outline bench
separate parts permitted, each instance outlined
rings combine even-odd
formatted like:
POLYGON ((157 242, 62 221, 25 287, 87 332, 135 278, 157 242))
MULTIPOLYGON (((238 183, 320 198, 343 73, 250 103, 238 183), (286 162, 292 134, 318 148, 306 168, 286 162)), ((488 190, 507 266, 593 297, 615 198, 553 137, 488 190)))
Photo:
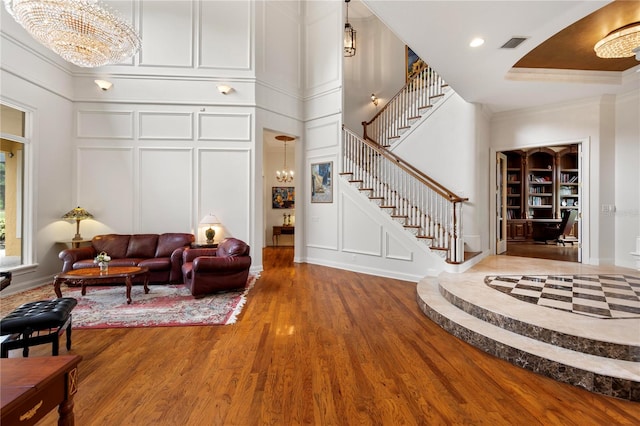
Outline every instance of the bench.
POLYGON ((0 336, 7 336, 0 345, 0 358, 7 358, 9 350, 23 348, 23 357, 28 357, 29 347, 52 342, 52 356, 58 355, 59 347, 59 336, 66 331, 66 344, 67 350, 71 350, 71 337, 72 319, 71 312, 77 304, 77 300, 73 298, 56 298, 58 299, 30 302, 22 305, 9 314, 0 321, 0 336))

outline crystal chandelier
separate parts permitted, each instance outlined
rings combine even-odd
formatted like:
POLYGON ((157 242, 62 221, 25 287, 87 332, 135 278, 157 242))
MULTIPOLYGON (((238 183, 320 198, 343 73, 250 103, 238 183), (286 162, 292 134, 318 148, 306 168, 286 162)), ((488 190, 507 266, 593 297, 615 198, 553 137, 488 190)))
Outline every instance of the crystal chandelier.
POLYGON ((346 21, 344 31, 344 57, 353 57, 356 53, 356 32, 348 21, 348 4, 351 0, 345 0, 346 5, 346 21))
POLYGON ((640 22, 636 22, 614 30, 593 46, 597 56, 603 58, 621 58, 634 56, 635 50, 640 47, 640 22))
POLYGON ((108 64, 121 63, 136 53, 140 49, 141 40, 132 27, 114 12, 108 10, 96 0, 4 0, 6 9, 27 32, 38 41, 61 56, 65 60, 81 67, 96 67, 108 64))
POLYGON ((295 140, 295 138, 288 136, 284 135, 280 135, 275 137, 278 141, 283 141, 284 145, 284 166, 282 171, 276 171, 276 178, 278 182, 291 182, 294 178, 294 174, 293 170, 287 171, 286 158, 286 146, 287 142, 295 140))

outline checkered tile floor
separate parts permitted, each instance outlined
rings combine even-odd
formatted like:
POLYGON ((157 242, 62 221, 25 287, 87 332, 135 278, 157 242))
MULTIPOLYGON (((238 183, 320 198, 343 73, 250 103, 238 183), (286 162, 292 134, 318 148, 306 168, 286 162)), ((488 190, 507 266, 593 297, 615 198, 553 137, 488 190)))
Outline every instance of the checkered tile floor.
POLYGON ((490 276, 485 277, 485 283, 489 286, 523 301, 579 314, 587 315, 599 318, 640 318, 640 277, 627 275, 605 274, 597 275, 512 275, 490 276))

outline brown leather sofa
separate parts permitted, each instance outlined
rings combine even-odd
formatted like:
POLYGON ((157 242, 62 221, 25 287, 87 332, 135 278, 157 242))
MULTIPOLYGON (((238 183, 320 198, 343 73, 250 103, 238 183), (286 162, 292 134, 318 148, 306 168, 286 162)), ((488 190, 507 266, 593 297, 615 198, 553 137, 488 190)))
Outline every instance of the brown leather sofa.
POLYGON ((93 260, 97 254, 104 251, 112 258, 108 266, 137 266, 149 268, 149 281, 153 283, 182 283, 181 265, 183 252, 195 239, 194 234, 184 233, 165 233, 163 234, 114 234, 98 235, 93 238, 90 246, 66 249, 59 253, 59 257, 63 262, 62 272, 67 272, 74 269, 97 267, 93 260))
POLYGON ((241 240, 233 238, 227 238, 220 243, 217 248, 188 248, 184 250, 182 269, 184 284, 191 292, 194 297, 202 297, 209 294, 221 291, 242 288, 246 286, 251 264, 250 247, 241 240))

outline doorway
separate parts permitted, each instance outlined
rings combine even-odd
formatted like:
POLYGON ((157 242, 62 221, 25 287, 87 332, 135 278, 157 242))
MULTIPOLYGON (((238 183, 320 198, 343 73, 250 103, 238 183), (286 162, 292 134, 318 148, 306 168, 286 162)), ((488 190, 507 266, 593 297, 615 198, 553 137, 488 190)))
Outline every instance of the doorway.
POLYGON ((577 142, 568 144, 534 147, 497 152, 496 157, 495 181, 496 231, 496 254, 525 257, 531 257, 576 262, 582 262, 582 249, 585 237, 582 224, 583 220, 582 207, 585 202, 583 179, 583 162, 582 143, 577 142))

